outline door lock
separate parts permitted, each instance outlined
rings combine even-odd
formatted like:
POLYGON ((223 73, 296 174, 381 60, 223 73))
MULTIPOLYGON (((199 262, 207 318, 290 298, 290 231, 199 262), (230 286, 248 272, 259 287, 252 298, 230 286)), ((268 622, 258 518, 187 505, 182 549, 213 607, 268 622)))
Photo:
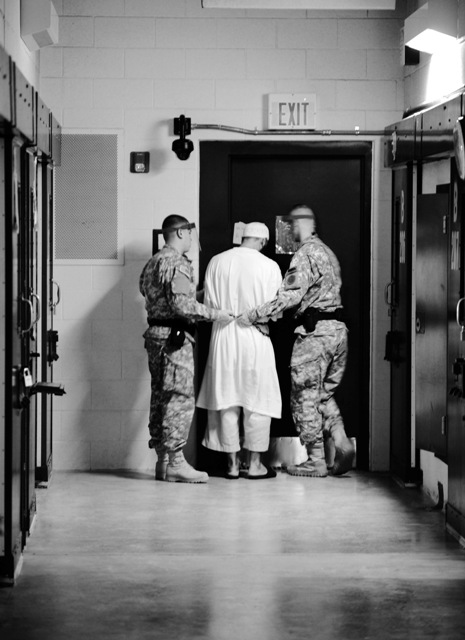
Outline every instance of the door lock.
POLYGON ((453 366, 453 373, 455 377, 456 384, 449 390, 449 395, 460 399, 465 397, 465 358, 459 357, 454 360, 453 366), (461 378, 461 381, 458 379, 461 378))

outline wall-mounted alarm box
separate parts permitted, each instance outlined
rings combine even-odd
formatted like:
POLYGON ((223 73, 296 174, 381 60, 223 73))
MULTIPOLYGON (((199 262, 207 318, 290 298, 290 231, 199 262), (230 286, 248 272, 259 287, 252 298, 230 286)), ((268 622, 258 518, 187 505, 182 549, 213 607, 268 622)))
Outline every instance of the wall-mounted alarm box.
POLYGON ((150 154, 149 152, 130 152, 130 172, 135 173, 145 173, 149 172, 150 154))

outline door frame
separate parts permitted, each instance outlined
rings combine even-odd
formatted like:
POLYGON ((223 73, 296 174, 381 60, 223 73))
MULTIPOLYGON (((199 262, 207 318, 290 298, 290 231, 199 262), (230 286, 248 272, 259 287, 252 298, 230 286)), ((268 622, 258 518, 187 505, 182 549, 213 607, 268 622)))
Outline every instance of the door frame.
MULTIPOLYGON (((289 140, 281 141, 200 141, 200 177, 199 220, 200 234, 209 230, 204 227, 202 211, 213 200, 218 210, 231 212, 232 193, 230 189, 226 190, 222 188, 225 170, 230 172, 232 157, 266 155, 319 158, 317 157, 359 158, 362 164, 361 179, 361 209, 360 214, 361 236, 360 241, 361 257, 360 283, 362 316, 359 328, 363 336, 370 336, 371 295, 372 174, 373 154, 374 141, 300 141, 289 140), (215 152, 215 162, 206 162, 207 147, 215 152)), ((370 388, 371 370, 371 339, 360 340, 360 357, 362 364, 361 382, 362 412, 363 417, 359 432, 360 436, 357 449, 357 467, 367 471, 370 467, 370 441, 371 429, 370 418, 371 392, 370 388)), ((199 281, 203 282, 206 266, 213 255, 230 248, 230 240, 233 234, 233 227, 230 215, 228 228, 222 230, 222 234, 216 234, 217 239, 214 248, 205 247, 200 254, 199 273, 199 281)))

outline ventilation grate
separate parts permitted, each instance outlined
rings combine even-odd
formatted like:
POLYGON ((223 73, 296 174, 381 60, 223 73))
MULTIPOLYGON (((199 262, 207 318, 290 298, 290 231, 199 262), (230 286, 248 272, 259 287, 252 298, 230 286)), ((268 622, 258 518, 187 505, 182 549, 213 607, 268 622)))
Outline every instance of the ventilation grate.
POLYGON ((62 134, 61 165, 56 168, 55 193, 55 260, 81 260, 94 261, 119 259, 118 248, 118 136, 114 134, 62 134))

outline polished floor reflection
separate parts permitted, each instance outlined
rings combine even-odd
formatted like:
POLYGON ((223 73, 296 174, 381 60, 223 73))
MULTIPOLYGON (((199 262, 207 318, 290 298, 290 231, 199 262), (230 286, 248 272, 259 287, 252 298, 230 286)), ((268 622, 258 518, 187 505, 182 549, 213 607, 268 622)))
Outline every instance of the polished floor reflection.
POLYGON ((211 478, 208 485, 188 485, 158 482, 143 474, 93 473, 55 473, 50 488, 38 491, 38 516, 25 552, 22 571, 15 587, 0 589, 0 639, 5 640, 123 640, 288 640, 358 640, 376 638, 410 640, 430 638, 452 640, 465 638, 465 550, 444 531, 444 514, 428 508, 428 502, 416 490, 403 490, 388 478, 353 471, 345 477, 319 479, 292 477, 280 472, 276 479, 258 481, 211 478))

